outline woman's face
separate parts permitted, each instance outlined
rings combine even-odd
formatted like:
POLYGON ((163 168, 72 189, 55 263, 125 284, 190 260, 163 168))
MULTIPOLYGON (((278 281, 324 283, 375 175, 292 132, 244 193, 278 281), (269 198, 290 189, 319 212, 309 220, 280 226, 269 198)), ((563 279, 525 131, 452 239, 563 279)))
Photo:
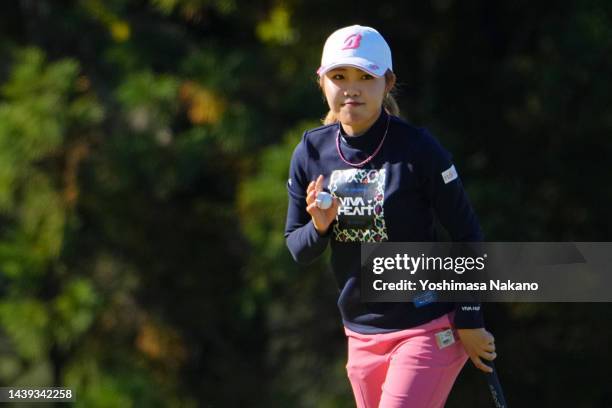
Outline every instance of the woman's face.
POLYGON ((380 113, 384 96, 387 91, 385 77, 375 77, 357 68, 347 66, 333 69, 324 74, 322 81, 323 90, 330 109, 336 116, 341 123, 346 133, 350 135, 358 135, 366 131, 377 119, 380 113))

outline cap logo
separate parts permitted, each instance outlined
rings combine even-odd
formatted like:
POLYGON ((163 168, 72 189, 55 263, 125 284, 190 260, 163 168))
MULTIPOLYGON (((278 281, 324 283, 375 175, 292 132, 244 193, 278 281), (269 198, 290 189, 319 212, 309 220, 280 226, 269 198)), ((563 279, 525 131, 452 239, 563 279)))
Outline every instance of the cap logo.
POLYGON ((344 46, 341 50, 351 49, 355 49, 359 48, 361 39, 362 38, 361 34, 350 34, 344 41, 344 46))

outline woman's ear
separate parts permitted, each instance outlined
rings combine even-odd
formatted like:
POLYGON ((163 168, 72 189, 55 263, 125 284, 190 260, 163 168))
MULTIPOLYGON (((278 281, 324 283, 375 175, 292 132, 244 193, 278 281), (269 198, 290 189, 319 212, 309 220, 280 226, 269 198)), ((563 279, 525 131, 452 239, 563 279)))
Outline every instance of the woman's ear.
POLYGON ((386 74, 385 72, 386 85, 385 83, 385 94, 388 94, 394 87, 396 83, 396 76, 393 72, 389 71, 388 70, 386 74))

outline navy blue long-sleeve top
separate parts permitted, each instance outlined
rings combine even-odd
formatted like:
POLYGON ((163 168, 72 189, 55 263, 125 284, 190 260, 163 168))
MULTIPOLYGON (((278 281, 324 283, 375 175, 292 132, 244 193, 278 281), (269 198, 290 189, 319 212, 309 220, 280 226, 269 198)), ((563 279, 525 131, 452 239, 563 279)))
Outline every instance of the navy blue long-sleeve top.
POLYGON ((453 241, 482 241, 482 235, 477 218, 469 202, 450 156, 426 129, 414 127, 399 118, 383 112, 367 132, 359 136, 346 136, 338 123, 324 126, 306 132, 294 151, 291 161, 289 179, 287 184, 289 200, 285 232, 286 242, 293 257, 298 263, 307 264, 319 257, 329 245, 331 249, 331 265, 340 292, 338 302, 343 324, 351 330, 366 334, 383 333, 415 327, 455 310, 454 324, 458 328, 472 328, 483 327, 482 313, 479 304, 458 304, 435 302, 417 308, 412 302, 392 303, 362 302, 360 298, 360 243, 389 241, 402 242, 435 242, 435 216, 449 233, 453 241), (315 229, 310 216, 306 211, 306 190, 309 183, 320 175, 324 176, 325 189, 341 200, 342 204, 336 219, 325 235, 320 235, 315 229), (388 130, 382 148, 372 160, 360 168, 349 165, 340 158, 336 145, 338 136, 343 155, 350 163, 359 163, 375 151, 384 136, 388 121, 388 130))

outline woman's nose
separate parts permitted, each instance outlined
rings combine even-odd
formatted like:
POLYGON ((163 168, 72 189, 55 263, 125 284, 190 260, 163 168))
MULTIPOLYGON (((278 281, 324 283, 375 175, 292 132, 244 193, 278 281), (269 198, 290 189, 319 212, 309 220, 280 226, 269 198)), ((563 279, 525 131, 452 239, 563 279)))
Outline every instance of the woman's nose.
POLYGON ((343 93, 345 97, 351 97, 358 96, 359 94, 359 90, 355 88, 351 87, 344 90, 344 93, 343 93))

